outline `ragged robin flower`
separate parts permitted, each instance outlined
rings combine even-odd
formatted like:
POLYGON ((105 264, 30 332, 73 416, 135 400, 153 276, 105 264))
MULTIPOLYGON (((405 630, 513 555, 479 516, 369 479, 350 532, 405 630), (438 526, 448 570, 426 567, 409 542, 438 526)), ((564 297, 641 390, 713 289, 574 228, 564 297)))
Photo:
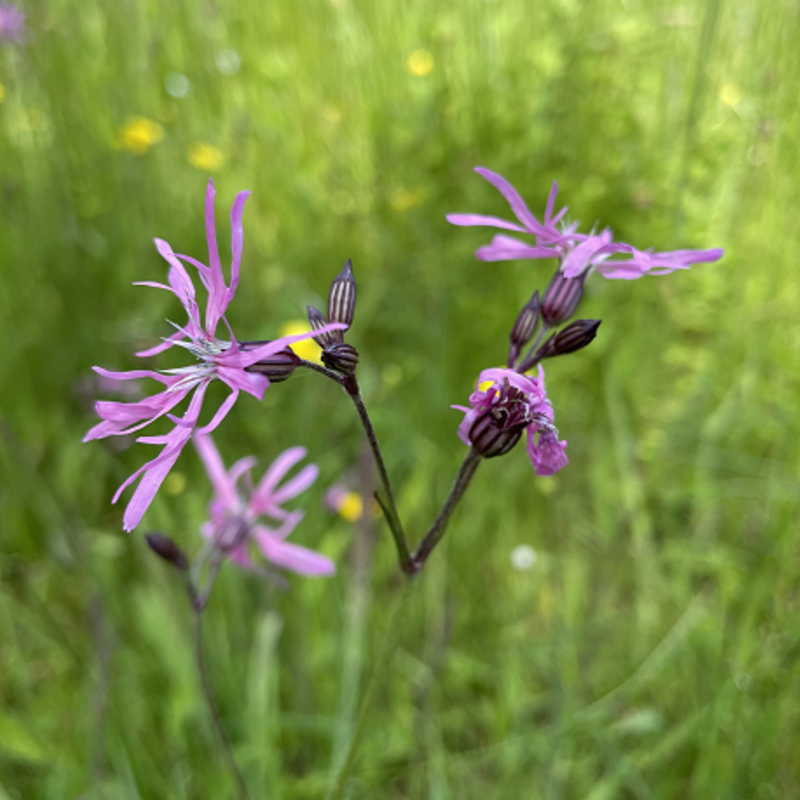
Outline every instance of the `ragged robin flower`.
POLYGON ((303 510, 288 511, 282 506, 313 484, 319 474, 316 465, 309 464, 281 485, 288 472, 306 456, 306 449, 299 447, 290 448, 277 457, 257 485, 253 485, 250 472, 257 461, 252 457, 240 459, 227 471, 211 436, 195 434, 194 441, 215 492, 209 507, 209 519, 201 526, 201 533, 216 551, 231 559, 238 566, 249 571, 259 571, 251 555, 251 544, 255 544, 267 561, 281 568, 309 576, 334 574, 336 566, 330 559, 309 549, 285 541, 303 518, 303 510), (259 521, 264 518, 271 523, 259 521))
POLYGON ((557 186, 554 181, 546 206, 543 223, 534 215, 511 184, 499 175, 480 166, 474 170, 497 188, 508 202, 519 223, 488 216, 471 214, 450 214, 446 217, 452 224, 463 226, 487 226, 535 236, 535 244, 530 244, 513 237, 501 234, 495 236, 490 244, 476 250, 476 257, 484 261, 497 261, 521 259, 558 258, 561 272, 565 278, 585 277, 593 270, 610 279, 636 279, 646 274, 661 275, 688 268, 693 264, 716 261, 724 254, 721 249, 697 250, 680 250, 664 252, 643 251, 625 243, 613 241, 611 232, 608 228, 599 233, 579 234, 577 221, 568 225, 563 223, 566 207, 554 214, 557 186), (623 259, 611 259, 615 255, 628 256, 623 259))
MULTIPOLYGON (((161 344, 135 355, 147 358, 173 347, 184 348, 196 361, 189 366, 159 371, 143 370, 116 372, 94 366, 98 375, 121 381, 151 378, 165 386, 163 391, 137 402, 99 401, 95 409, 103 420, 88 432, 83 441, 135 433, 163 416, 175 424, 166 435, 140 436, 136 441, 163 447, 158 456, 141 467, 120 486, 112 500, 116 502, 126 487, 141 479, 124 514, 123 527, 129 531, 136 527, 198 424, 202 405, 209 385, 218 379, 232 390, 210 421, 197 432, 210 433, 221 423, 243 391, 261 400, 270 382, 266 375, 249 372, 248 367, 281 351, 294 342, 301 341, 319 333, 314 331, 284 337, 247 349, 240 347, 224 314, 237 289, 243 248, 242 214, 249 192, 239 192, 231 210, 232 258, 229 285, 225 282, 215 233, 214 186, 210 180, 206 196, 206 231, 209 254, 209 266, 189 256, 175 254, 167 241, 155 239, 156 248, 169 265, 168 285, 147 281, 138 284, 166 290, 179 298, 189 319, 161 344), (204 322, 201 318, 193 282, 182 261, 196 268, 208 296, 204 322), (170 412, 187 397, 189 405, 181 417, 175 417, 170 412), (217 330, 222 320, 231 339, 217 338, 217 330)), ((333 330, 345 326, 333 324, 325 328, 333 330)))
POLYGON ((452 406, 465 414, 457 432, 462 441, 487 458, 505 454, 514 446, 521 436, 523 429, 527 432, 527 450, 537 475, 546 476, 554 474, 569 462, 564 451, 567 443, 558 439, 558 432, 553 423, 554 417, 552 406, 546 394, 543 369, 540 364, 537 376, 524 375, 512 369, 496 368, 487 369, 480 374, 477 387, 470 397, 470 407, 452 406))

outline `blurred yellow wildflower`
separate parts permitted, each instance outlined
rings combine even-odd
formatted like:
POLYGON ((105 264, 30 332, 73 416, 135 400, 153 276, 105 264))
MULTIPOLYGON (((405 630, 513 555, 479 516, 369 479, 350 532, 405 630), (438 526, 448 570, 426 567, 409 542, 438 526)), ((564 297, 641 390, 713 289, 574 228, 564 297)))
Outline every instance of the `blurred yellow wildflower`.
MULTIPOLYGON (((293 344, 291 348, 298 357, 310 361, 321 363, 321 348, 311 339, 307 339, 293 344)), ((298 320, 285 322, 280 328, 279 335, 281 337, 300 334, 308 331, 310 327, 308 321, 298 320)))
POLYGON ((400 212, 409 210, 421 204, 424 198, 424 193, 420 190, 409 190, 404 188, 400 188, 394 190, 391 194, 390 199, 390 203, 394 209, 400 212))
POLYGON ((1 82, 0 85, 0 103, 2 103, 5 98, 6 91, 4 86, 1 82))
POLYGON ((176 496, 181 494, 185 490, 187 483, 187 479, 183 473, 172 471, 166 478, 163 485, 164 491, 169 495, 176 496))
POLYGON ((740 89, 736 84, 731 83, 727 83, 722 86, 719 94, 720 100, 725 104, 731 107, 738 106, 742 99, 742 93, 740 89))
POLYGON ((354 522, 361 518, 363 511, 363 502, 361 496, 354 492, 348 492, 339 505, 338 512, 347 522, 354 522))
POLYGON ((151 120, 137 115, 128 119, 118 132, 117 143, 118 148, 126 149, 137 155, 144 155, 151 146, 163 140, 164 132, 162 126, 151 120))
POLYGON ((220 168, 224 161, 224 155, 219 149, 205 142, 195 142, 190 145, 187 152, 187 157, 191 165, 197 169, 205 172, 214 171, 220 168))
POLYGON ((407 70, 413 75, 417 77, 423 77, 429 74, 432 70, 434 66, 434 60, 430 52, 424 49, 420 49, 413 52, 408 58, 406 64, 407 70))

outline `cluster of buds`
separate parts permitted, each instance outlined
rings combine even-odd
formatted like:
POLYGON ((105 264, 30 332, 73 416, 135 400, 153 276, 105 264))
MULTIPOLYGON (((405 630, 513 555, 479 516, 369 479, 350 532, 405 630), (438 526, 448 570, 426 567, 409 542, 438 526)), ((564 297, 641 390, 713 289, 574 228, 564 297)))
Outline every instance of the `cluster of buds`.
POLYGON ((572 278, 566 278, 559 267, 540 301, 538 289, 521 310, 511 331, 508 361, 508 367, 522 373, 527 372, 544 359, 571 353, 587 346, 595 337, 601 321, 584 319, 573 322, 559 331, 554 332, 543 342, 545 335, 572 317, 583 295, 585 274, 572 278), (522 357, 522 350, 532 339, 534 343, 522 357))
MULTIPOLYGON (((353 275, 352 262, 348 259, 344 267, 331 284, 328 299, 328 313, 327 318, 313 306, 308 306, 308 319, 313 330, 317 331, 334 322, 350 326, 353 322, 356 300, 356 283, 353 275)), ((328 331, 313 337, 315 342, 322 348, 322 361, 325 366, 335 371, 350 375, 354 372, 358 362, 358 352, 353 346, 345 342, 343 330, 328 331)))
MULTIPOLYGON (((353 375, 358 362, 358 352, 354 347, 344 341, 343 330, 327 330, 329 323, 341 323, 350 327, 354 317, 356 298, 356 283, 353 275, 352 262, 348 259, 344 267, 331 284, 328 300, 328 318, 313 306, 308 306, 308 319, 313 331, 324 330, 311 338, 322 348, 322 362, 327 368, 346 375, 353 375)), ((291 348, 287 348, 249 367, 248 371, 266 376, 272 384, 287 380, 302 361, 291 348)), ((266 343, 262 341, 240 342, 241 349, 248 350, 266 343)))

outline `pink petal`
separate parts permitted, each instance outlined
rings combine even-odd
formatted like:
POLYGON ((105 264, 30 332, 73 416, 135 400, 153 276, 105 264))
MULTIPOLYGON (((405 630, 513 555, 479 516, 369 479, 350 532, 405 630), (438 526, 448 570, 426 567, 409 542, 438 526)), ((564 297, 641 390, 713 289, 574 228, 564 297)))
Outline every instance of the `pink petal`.
MULTIPOLYGON (((545 224, 553 222, 552 215, 554 208, 558 189, 558 185, 556 181, 554 181, 546 203, 545 218, 545 224)), ((559 212, 559 218, 566 212, 566 207, 559 212)))
POLYGON ((214 204, 215 192, 213 180, 209 180, 209 185, 207 190, 205 211, 207 243, 208 243, 210 271, 208 275, 208 302, 206 310, 206 330, 209 335, 213 336, 216 330, 216 326, 227 305, 227 289, 221 267, 215 228, 215 213, 214 204))
POLYGON ((584 270, 590 262, 592 258, 599 254, 608 243, 605 237, 599 235, 597 236, 590 236, 576 247, 567 255, 562 264, 562 271, 565 277, 570 278, 579 276, 584 270))
POLYGON ((124 489, 138 478, 143 475, 126 510, 123 520, 123 526, 126 531, 131 531, 137 526, 164 480, 191 436, 194 424, 199 416, 206 388, 206 385, 200 385, 195 392, 189 405, 181 421, 183 424, 175 427, 171 433, 164 437, 166 444, 160 455, 146 464, 127 479, 118 489, 112 500, 115 504, 124 489))
POLYGON ((176 264, 170 268, 168 278, 171 286, 175 294, 181 302, 187 312, 190 322, 194 324, 195 328, 199 331, 200 325, 199 310, 197 304, 195 290, 191 279, 182 264, 176 260, 176 264))
POLYGON ((269 467, 250 498, 250 507, 258 513, 264 513, 263 509, 271 508, 276 504, 273 499, 276 487, 292 467, 307 455, 307 450, 302 447, 293 447, 280 454, 269 467))
POLYGON ((99 401, 95 407, 99 415, 103 418, 102 422, 92 428, 84 437, 84 442, 111 436, 127 435, 145 427, 155 420, 167 414, 172 408, 183 400, 189 390, 168 390, 136 403, 122 403, 114 401, 99 401))
POLYGON ((135 352, 136 357, 150 357, 166 350, 173 346, 174 342, 181 340, 186 338, 186 332, 179 330, 167 337, 165 341, 160 344, 146 350, 135 352))
POLYGON ((241 477, 252 469, 256 465, 257 461, 256 457, 249 456, 238 460, 232 465, 228 473, 231 480, 235 486, 241 477))
POLYGON ((250 191, 243 191, 237 194, 231 210, 232 259, 231 270, 231 281, 228 290, 228 301, 231 300, 238 286, 240 268, 243 246, 243 224, 242 220, 243 212, 246 201, 250 195, 250 191))
POLYGON ((544 393, 543 387, 542 389, 536 380, 530 377, 512 370, 504 368, 489 368, 480 373, 478 381, 478 385, 487 381, 491 381, 500 384, 506 381, 512 386, 527 394, 531 394, 537 396, 544 393))
POLYGON ((204 435, 211 433, 222 422, 238 399, 239 391, 235 388, 221 405, 210 422, 205 427, 198 429, 197 434, 204 435))
POLYGON ((313 464, 308 464, 300 472, 276 490, 271 498, 274 505, 279 506, 289 500, 300 494, 309 488, 317 479, 319 472, 317 465, 313 464))
POLYGON ((485 226, 512 230, 518 232, 525 233, 526 229, 518 225, 496 217, 472 214, 448 214, 446 217, 447 221, 458 226, 485 226))
POLYGON ((554 431, 545 431, 539 432, 538 441, 533 440, 539 426, 529 425, 527 431, 527 450, 536 474, 540 476, 551 476, 568 464, 569 460, 564 451, 567 445, 566 440, 559 441, 554 431))
POLYGON ((511 184, 499 175, 485 168, 475 167, 476 172, 498 189, 508 202, 516 216, 529 232, 535 234, 542 234, 548 232, 529 210, 521 197, 511 185, 511 184))
POLYGON ((492 240, 491 244, 480 248, 475 252, 478 259, 485 261, 496 261, 535 258, 559 258, 560 252, 551 246, 532 246, 511 237, 503 235, 496 235, 492 240))
POLYGON ((253 536, 266 558, 274 564, 298 573, 308 575, 329 575, 335 573, 336 569, 334 563, 324 556, 306 548, 283 541, 272 534, 258 527, 253 530, 253 536))
POLYGON ((203 435, 196 431, 193 437, 194 444, 203 462, 217 498, 227 510, 236 511, 239 505, 235 482, 231 479, 226 470, 219 453, 211 436, 203 435))
POLYGON ((168 376, 155 371, 149 370, 115 371, 108 370, 98 366, 93 366, 93 371, 102 376, 114 380, 137 380, 143 378, 151 378, 167 385, 175 383, 178 379, 173 376, 168 376))
POLYGON ((247 372, 240 368, 229 368, 225 366, 220 366, 217 370, 217 377, 225 383, 232 389, 240 391, 244 391, 262 401, 265 393, 269 385, 269 379, 263 375, 247 372))

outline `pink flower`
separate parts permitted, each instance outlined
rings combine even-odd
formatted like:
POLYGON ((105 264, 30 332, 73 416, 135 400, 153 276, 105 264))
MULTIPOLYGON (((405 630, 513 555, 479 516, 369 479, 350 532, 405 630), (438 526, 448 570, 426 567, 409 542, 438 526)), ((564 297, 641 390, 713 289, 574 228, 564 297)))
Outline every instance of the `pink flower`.
POLYGON ((480 374, 477 387, 470 397, 470 407, 452 406, 466 413, 457 431, 461 440, 486 458, 505 454, 517 443, 523 430, 527 431, 527 450, 536 474, 542 476, 551 475, 563 468, 569 462, 565 452, 567 441, 559 441, 557 430, 553 424, 553 410, 545 390, 543 368, 539 364, 538 377, 528 376, 510 369, 498 368, 487 369, 480 374))
POLYGON ((688 269, 692 264, 717 261, 724 252, 720 249, 698 250, 680 250, 665 252, 641 251, 628 244, 613 241, 610 228, 598 234, 577 233, 577 223, 558 225, 567 211, 566 206, 553 216, 558 183, 553 184, 546 206, 544 222, 540 222, 530 211, 518 193, 504 178, 482 167, 475 167, 476 171, 503 194, 521 225, 498 218, 471 214, 447 214, 448 221, 458 226, 487 226, 533 235, 536 243, 532 245, 508 235, 496 235, 490 244, 476 250, 476 256, 482 261, 497 261, 532 258, 559 258, 561 271, 567 279, 587 274, 594 269, 609 279, 634 279, 648 273, 656 275, 670 273, 680 269, 688 269), (622 254, 629 257, 622 260, 609 260, 614 254, 622 254))
MULTIPOLYGON (((232 250, 230 285, 225 284, 215 233, 214 186, 210 180, 206 196, 206 227, 210 267, 188 256, 175 254, 167 242, 156 238, 156 248, 169 265, 168 285, 146 281, 139 284, 167 290, 181 300, 189 320, 161 344, 135 355, 146 358, 176 346, 186 349, 198 362, 190 366, 162 371, 142 370, 116 372, 94 367, 95 372, 105 378, 121 381, 151 378, 163 384, 164 390, 141 401, 129 403, 101 401, 96 404, 96 411, 103 420, 88 432, 83 441, 133 433, 166 415, 175 425, 167 435, 138 437, 139 442, 162 446, 161 452, 127 479, 117 491, 112 502, 116 502, 125 488, 141 478, 124 515, 124 529, 130 531, 136 527, 198 424, 200 412, 208 385, 215 380, 223 381, 232 391, 207 424, 198 433, 210 433, 220 424, 243 391, 261 400, 270 382, 265 376, 248 372, 248 367, 282 350, 292 343, 319 335, 319 331, 284 337, 245 351, 240 347, 225 317, 225 312, 238 287, 243 244, 242 214, 249 191, 239 192, 231 210, 232 250), (195 266, 208 295, 204 323, 201 319, 193 282, 181 260, 195 266), (180 418, 170 413, 179 403, 191 395, 190 403, 180 418), (220 320, 224 321, 231 340, 218 339, 216 333, 220 320)), ((332 323, 327 329, 338 329, 346 326, 332 323)))
POLYGON ((306 490, 316 479, 318 472, 316 465, 310 464, 281 486, 279 485, 290 469, 307 455, 305 448, 295 447, 284 452, 273 462, 257 486, 253 488, 249 473, 256 462, 253 457, 242 458, 227 471, 211 436, 195 434, 194 440, 216 494, 209 507, 210 520, 201 527, 201 534, 239 566, 250 571, 257 568, 250 555, 250 541, 254 541, 266 559, 277 566, 305 575, 329 575, 335 573, 335 565, 327 558, 306 548, 285 541, 303 517, 303 511, 287 511, 281 505, 306 490), (279 524, 274 528, 256 522, 261 515, 271 518, 279 524), (240 480, 245 475, 250 486, 243 494, 240 488, 240 480))
POLYGON ((26 14, 17 6, 11 3, 0 3, 0 40, 13 41, 19 43, 23 41, 26 28, 25 22, 26 18, 26 14))

